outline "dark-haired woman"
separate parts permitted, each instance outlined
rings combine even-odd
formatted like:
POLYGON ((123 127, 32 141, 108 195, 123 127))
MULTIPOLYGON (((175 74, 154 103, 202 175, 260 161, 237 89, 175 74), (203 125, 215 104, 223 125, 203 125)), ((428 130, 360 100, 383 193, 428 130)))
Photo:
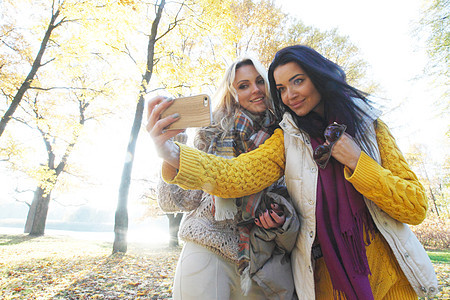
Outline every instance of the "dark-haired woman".
MULTIPOLYGON (((437 293, 437 280, 431 263, 423 248, 406 224, 420 224, 426 216, 427 201, 424 189, 406 162, 388 128, 379 118, 380 112, 371 106, 365 94, 347 84, 342 69, 312 49, 304 46, 293 46, 279 50, 269 69, 269 81, 281 130, 277 130, 260 148, 231 160, 226 160, 200 154, 187 147, 172 144, 161 134, 162 128, 173 122, 173 118, 158 119, 163 107, 154 109, 148 120, 150 133, 159 149, 171 149, 170 155, 162 156, 168 162, 163 169, 164 179, 186 188, 202 188, 218 196, 233 197, 255 192, 264 188, 284 174, 289 192, 302 224, 292 256, 292 267, 297 295, 301 299, 417 299, 418 295, 427 297, 437 293)), ((154 108, 151 101, 148 109, 154 108)))

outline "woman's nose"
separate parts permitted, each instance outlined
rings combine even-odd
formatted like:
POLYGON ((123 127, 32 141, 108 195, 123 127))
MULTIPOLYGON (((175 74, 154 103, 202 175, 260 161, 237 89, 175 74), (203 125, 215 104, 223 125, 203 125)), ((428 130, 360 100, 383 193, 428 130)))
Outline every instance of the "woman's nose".
POLYGON ((252 84, 252 93, 259 93, 264 91, 256 84, 252 84))
POLYGON ((286 92, 288 100, 292 99, 295 95, 296 94, 293 88, 289 87, 287 87, 287 94, 286 92))

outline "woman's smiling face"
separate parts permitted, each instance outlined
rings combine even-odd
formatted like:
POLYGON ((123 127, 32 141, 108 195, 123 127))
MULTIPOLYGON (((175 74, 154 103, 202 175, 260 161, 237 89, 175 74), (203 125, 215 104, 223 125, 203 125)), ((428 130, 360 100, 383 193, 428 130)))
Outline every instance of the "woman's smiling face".
POLYGON ((301 117, 306 115, 312 111, 318 112, 323 117, 323 105, 320 94, 307 74, 296 62, 289 62, 276 68, 273 74, 277 89, 283 103, 291 109, 296 114, 301 117))
POLYGON ((253 65, 243 65, 237 69, 235 75, 235 79, 232 86, 236 89, 239 103, 242 107, 251 112, 257 114, 266 111, 267 107, 265 102, 266 96, 266 92, 265 83, 263 78, 257 71, 253 65))

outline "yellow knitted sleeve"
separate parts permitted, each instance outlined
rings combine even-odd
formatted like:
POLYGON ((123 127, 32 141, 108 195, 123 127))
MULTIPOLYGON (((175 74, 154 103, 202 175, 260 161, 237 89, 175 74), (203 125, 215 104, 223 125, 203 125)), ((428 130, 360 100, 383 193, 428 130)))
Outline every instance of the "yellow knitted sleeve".
POLYGON ((376 135, 381 157, 381 166, 366 154, 362 152, 355 170, 352 175, 350 170, 346 167, 345 174, 346 178, 351 182, 358 191, 373 202, 393 218, 401 222, 414 225, 420 224, 425 219, 428 204, 424 188, 414 173, 409 167, 388 128, 382 121, 378 120, 378 125, 376 129, 376 135))
POLYGON ((284 137, 281 129, 277 129, 271 137, 265 141, 265 143, 256 149, 232 159, 227 159, 202 152, 187 146, 179 144, 180 150, 180 168, 178 172, 167 164, 163 164, 162 171, 162 176, 165 181, 172 184, 176 184, 185 189, 200 189, 210 194, 225 198, 240 197, 256 193, 269 186, 284 174, 285 161, 284 142, 284 137))

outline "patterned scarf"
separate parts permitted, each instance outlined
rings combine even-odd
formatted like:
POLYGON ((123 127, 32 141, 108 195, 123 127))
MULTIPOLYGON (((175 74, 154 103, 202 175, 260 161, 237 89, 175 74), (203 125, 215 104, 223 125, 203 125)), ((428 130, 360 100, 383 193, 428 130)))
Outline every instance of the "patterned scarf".
MULTIPOLYGON (((214 137, 211 143, 211 146, 208 152, 221 156, 231 158, 258 148, 268 138, 273 134, 273 126, 276 123, 273 114, 268 110, 262 115, 255 115, 246 110, 242 109, 235 118, 234 127, 226 137, 214 137)), ((238 268, 241 275, 248 266, 250 258, 249 256, 250 250, 249 234, 251 229, 254 225, 253 219, 257 214, 258 208, 260 208, 261 200, 266 190, 264 190, 255 194, 235 199, 235 202, 242 219, 241 224, 247 224, 238 227, 240 236, 238 258, 238 268)), ((215 205, 213 209, 217 209, 219 200, 230 203, 234 199, 219 199, 215 197, 215 205)), ((217 212, 213 211, 217 215, 217 212)))

